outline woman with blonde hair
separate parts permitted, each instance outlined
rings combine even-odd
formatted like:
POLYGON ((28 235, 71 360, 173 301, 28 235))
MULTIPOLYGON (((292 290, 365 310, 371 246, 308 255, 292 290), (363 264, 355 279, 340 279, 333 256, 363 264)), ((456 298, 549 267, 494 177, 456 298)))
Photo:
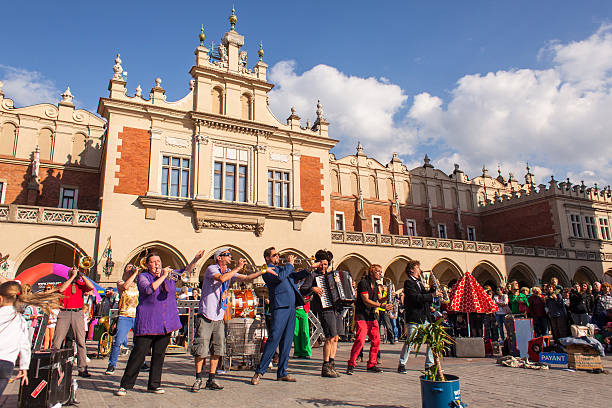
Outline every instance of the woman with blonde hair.
MULTIPOLYGON (((52 341, 54 334, 57 321, 57 317, 59 313, 59 308, 51 309, 51 310, 48 316, 48 322, 46 327, 43 345, 43 349, 48 349, 51 347, 52 341)), ((56 292, 56 288, 51 284, 47 284, 45 287, 45 293, 51 293, 56 292)))
POLYGON ((38 307, 48 314, 54 308, 59 308, 59 302, 61 295, 57 293, 31 293, 27 285, 22 286, 18 281, 8 281, 0 284, 0 335, 3 340, 0 344, 0 396, 3 392, 15 367, 15 362, 19 357, 19 372, 16 379, 20 379, 23 386, 28 384, 27 372, 30 363, 31 351, 31 346, 28 335, 28 326, 21 312, 27 306, 38 307))

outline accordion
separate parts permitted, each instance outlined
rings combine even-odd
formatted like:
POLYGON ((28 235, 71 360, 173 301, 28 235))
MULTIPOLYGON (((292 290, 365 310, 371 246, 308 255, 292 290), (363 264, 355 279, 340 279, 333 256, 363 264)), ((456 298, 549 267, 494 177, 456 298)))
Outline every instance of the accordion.
POLYGON ((355 301, 355 297, 352 278, 349 272, 336 270, 316 277, 315 278, 318 287, 319 287, 324 291, 320 298, 321 298, 322 307, 325 309, 337 306, 351 305, 355 301))

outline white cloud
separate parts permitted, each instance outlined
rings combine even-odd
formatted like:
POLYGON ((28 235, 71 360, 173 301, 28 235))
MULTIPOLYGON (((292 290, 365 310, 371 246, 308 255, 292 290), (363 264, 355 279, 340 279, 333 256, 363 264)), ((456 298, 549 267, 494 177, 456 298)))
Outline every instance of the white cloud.
POLYGON ((55 87, 53 82, 45 78, 40 72, 27 70, 10 66, 0 64, 0 79, 3 83, 3 91, 6 97, 14 101, 16 106, 25 106, 42 103, 54 103, 59 100, 60 91, 55 87))
POLYGON ((354 152, 356 144, 360 140, 369 155, 384 155, 390 158, 392 151, 412 152, 411 144, 416 140, 416 131, 396 124, 393 117, 405 104, 407 97, 399 86, 392 84, 385 78, 377 79, 373 77, 365 78, 346 75, 333 67, 325 65, 318 65, 298 75, 294 61, 283 61, 274 65, 270 71, 270 78, 277 86, 270 93, 271 109, 281 121, 289 116, 290 107, 294 106, 305 125, 307 117, 314 121, 317 100, 321 100, 325 117, 332 124, 331 137, 342 140, 337 150, 340 155, 354 152))
POLYGON ((416 96, 408 114, 420 127, 423 140, 435 140, 442 149, 458 153, 466 162, 465 166, 476 172, 482 163, 506 162, 511 169, 522 163, 520 175, 524 174, 525 161, 539 164, 535 168, 538 181, 545 181, 555 168, 556 178, 581 177, 592 182, 612 179, 610 132, 612 128, 612 26, 603 26, 586 40, 564 44, 554 43, 544 50, 552 55, 552 67, 545 70, 522 69, 464 76, 459 79, 448 104, 444 106, 441 99, 424 92, 416 96))
POLYGON ((455 162, 472 178, 479 175, 483 164, 489 168, 489 174, 496 176, 499 162, 505 178, 511 171, 521 182, 525 173, 525 164, 529 162, 538 182, 547 182, 553 173, 558 181, 569 177, 575 182, 606 184, 612 182, 612 145, 609 141, 612 129, 612 25, 602 25, 595 33, 586 39, 565 44, 552 42, 541 50, 539 56, 548 56, 549 68, 538 70, 526 68, 468 75, 459 78, 447 101, 426 91, 414 96, 409 107, 405 92, 386 78, 363 78, 347 75, 330 66, 319 65, 299 74, 293 61, 281 61, 270 70, 270 77, 277 86, 271 93, 271 108, 282 121, 288 116, 290 107, 294 105, 302 118, 314 118, 316 100, 321 98, 326 116, 331 123, 330 136, 342 140, 336 151, 338 156, 353 153, 357 140, 361 140, 367 154, 384 162, 389 159, 392 151, 398 151, 407 163, 421 163, 425 152, 444 171, 451 173, 455 162), (397 119, 403 110, 408 112, 404 118, 397 119))

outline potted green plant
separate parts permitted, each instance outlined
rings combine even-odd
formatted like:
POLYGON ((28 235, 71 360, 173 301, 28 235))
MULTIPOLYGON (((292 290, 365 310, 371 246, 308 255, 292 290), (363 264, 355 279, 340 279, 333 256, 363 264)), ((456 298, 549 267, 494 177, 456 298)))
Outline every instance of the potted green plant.
POLYGON ((442 325, 443 319, 437 321, 432 323, 419 324, 406 341, 408 345, 416 350, 415 357, 422 346, 428 346, 432 353, 434 364, 424 370, 421 378, 421 385, 422 407, 424 408, 461 407, 468 406, 461 403, 460 397, 459 378, 453 375, 446 375, 442 367, 442 361, 449 347, 454 342, 442 325))

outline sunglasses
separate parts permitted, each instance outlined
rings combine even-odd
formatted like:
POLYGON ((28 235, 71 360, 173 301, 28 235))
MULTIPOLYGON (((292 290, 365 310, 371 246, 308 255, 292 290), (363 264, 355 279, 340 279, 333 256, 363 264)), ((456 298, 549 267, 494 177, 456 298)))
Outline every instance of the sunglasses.
POLYGON ((280 256, 279 255, 278 253, 273 253, 275 254, 271 254, 270 257, 280 256))
POLYGON ((229 253, 223 253, 218 256, 224 257, 231 256, 231 253, 227 252, 229 253))

